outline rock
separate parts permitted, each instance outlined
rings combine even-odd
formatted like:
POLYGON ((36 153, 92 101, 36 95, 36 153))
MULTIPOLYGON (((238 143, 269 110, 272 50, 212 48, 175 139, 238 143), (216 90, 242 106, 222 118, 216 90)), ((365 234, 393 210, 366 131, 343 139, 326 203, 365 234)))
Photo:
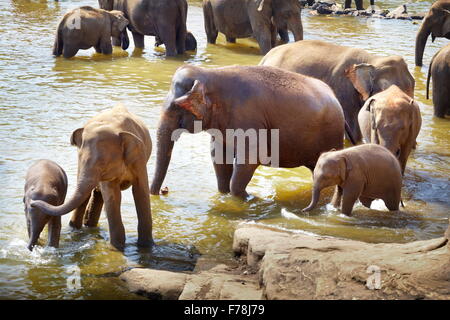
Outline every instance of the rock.
POLYGON ((398 7, 387 15, 386 17, 389 18, 397 19, 400 17, 408 16, 407 9, 406 5, 404 4, 398 7))

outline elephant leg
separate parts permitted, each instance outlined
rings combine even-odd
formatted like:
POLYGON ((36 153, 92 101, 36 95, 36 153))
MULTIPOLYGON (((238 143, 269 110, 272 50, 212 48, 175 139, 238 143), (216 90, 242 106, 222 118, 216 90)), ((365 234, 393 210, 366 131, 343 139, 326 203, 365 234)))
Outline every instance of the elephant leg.
POLYGON ((101 48, 100 44, 96 44, 98 45, 94 46, 95 50, 97 53, 101 53, 101 48))
POLYGON ((363 0, 355 0, 356 8, 358 10, 364 10, 363 4, 363 0))
POLYGON ((231 164, 219 164, 213 163, 214 168, 217 180, 218 187, 218 191, 222 193, 228 193, 231 191, 230 188, 230 182, 232 177, 233 171, 233 165, 231 164))
POLYGON ((226 36, 226 41, 230 43, 236 43, 236 38, 232 37, 226 36))
POLYGON ((258 165, 254 164, 235 164, 233 170, 231 181, 231 194, 244 199, 248 197, 248 193, 246 192, 246 188, 252 177, 258 165))
POLYGON ((253 32, 256 39, 260 47, 260 52, 264 55, 271 50, 272 46, 272 37, 273 33, 272 31, 273 25, 270 20, 271 19, 266 19, 260 15, 257 15, 257 17, 253 16, 250 16, 250 20, 253 32))
POLYGON ((121 192, 119 184, 114 182, 101 182, 100 185, 102 195, 104 200, 105 210, 107 215, 111 245, 119 250, 123 251, 125 246, 125 230, 122 222, 120 210, 121 200, 121 192))
POLYGON ((108 55, 112 54, 112 46, 110 37, 104 36, 106 37, 102 37, 102 38, 100 41, 100 47, 102 54, 108 55))
POLYGON ((84 219, 83 224, 88 227, 95 227, 99 224, 98 223, 101 213, 103 205, 103 198, 99 189, 95 188, 92 192, 84 217, 84 219))
POLYGON ((352 185, 354 186, 348 186, 344 188, 343 189, 343 194, 342 207, 341 212, 348 216, 350 216, 351 215, 354 204, 358 199, 361 194, 362 190, 362 186, 356 185, 352 185))
POLYGON ((278 29, 278 33, 280 37, 282 42, 284 43, 288 43, 289 41, 289 37, 288 30, 284 28, 280 29, 278 29))
POLYGON ((121 46, 121 42, 120 38, 116 37, 112 37, 112 45, 115 46, 121 46))
POLYGON ((177 53, 179 54, 183 54, 186 50, 186 37, 187 33, 184 27, 179 27, 177 31, 176 38, 176 43, 177 53))
POLYGON ((144 48, 144 35, 141 34, 136 32, 132 32, 133 40, 136 48, 144 48))
POLYGON ((335 191, 333 197, 331 201, 331 204, 336 208, 340 208, 342 200, 342 197, 343 191, 342 187, 341 187, 337 185, 335 189, 335 191))
POLYGON ((89 204, 90 197, 88 197, 82 205, 75 209, 75 210, 73 213, 70 221, 69 224, 72 228, 79 229, 82 227, 83 220, 85 213, 88 202, 89 204))
POLYGON ((176 32, 175 28, 165 28, 159 35, 162 42, 164 43, 166 51, 166 56, 176 56, 177 54, 177 45, 176 47, 177 41, 176 36, 176 32))
POLYGON ((70 58, 76 55, 79 49, 76 47, 71 46, 67 44, 64 44, 63 50, 63 54, 64 58, 70 58))
POLYGON ((151 207, 149 195, 149 189, 146 169, 144 169, 145 172, 139 177, 132 187, 132 191, 137 213, 138 223, 138 240, 137 244, 141 247, 148 247, 153 244, 152 231, 152 224, 151 207))
MULTIPOLYGON (((438 88, 435 88, 435 85, 433 85, 433 95, 434 115, 437 117, 441 118, 445 118, 446 113, 447 113, 450 108, 450 91, 446 86, 442 85, 438 88)), ((441 83, 447 83, 447 79, 439 79, 436 75, 434 79, 432 80, 436 82, 440 80, 443 82, 441 83)))
POLYGON ((374 199, 366 197, 360 196, 359 199, 362 204, 366 207, 370 209, 371 205, 371 204, 374 199))
POLYGON ((384 202, 389 211, 397 211, 399 210, 400 200, 400 196, 399 194, 395 192, 390 192, 383 200, 384 202))
POLYGON ((61 216, 57 217, 55 216, 50 219, 48 223, 48 246, 55 247, 56 249, 59 245, 60 236, 61 228, 61 216))
POLYGON ((351 8, 351 4, 352 0, 345 0, 344 9, 346 9, 351 8))
POLYGON ((216 26, 215 26, 212 8, 210 3, 206 3, 203 8, 204 14, 204 22, 205 30, 207 37, 207 42, 215 45, 218 34, 218 30, 216 26))

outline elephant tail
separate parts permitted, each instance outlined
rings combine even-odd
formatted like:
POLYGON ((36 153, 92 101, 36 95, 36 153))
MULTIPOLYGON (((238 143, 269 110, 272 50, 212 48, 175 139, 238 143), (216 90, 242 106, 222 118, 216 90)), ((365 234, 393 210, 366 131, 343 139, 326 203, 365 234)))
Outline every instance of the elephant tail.
POLYGON ((434 56, 430 63, 427 76, 426 91, 426 98, 428 101, 429 97, 429 87, 431 76, 431 70, 434 58, 434 56))
POLYGON ((62 31, 63 21, 61 21, 59 25, 56 33, 55 40, 53 48, 53 55, 55 56, 59 56, 62 54, 63 48, 63 40, 62 31))
POLYGON ((347 122, 346 120, 345 123, 345 132, 346 132, 349 139, 352 144, 353 145, 355 146, 357 144, 355 138, 354 138, 350 127, 347 122))

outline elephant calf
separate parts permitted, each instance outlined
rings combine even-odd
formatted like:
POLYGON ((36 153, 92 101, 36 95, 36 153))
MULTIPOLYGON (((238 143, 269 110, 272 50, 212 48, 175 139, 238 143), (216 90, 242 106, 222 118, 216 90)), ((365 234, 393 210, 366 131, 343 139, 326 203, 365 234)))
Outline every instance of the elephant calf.
POLYGON ((37 208, 30 206, 30 202, 34 200, 40 200, 45 201, 53 205, 60 205, 64 202, 67 190, 67 176, 63 169, 54 162, 49 160, 39 160, 32 165, 27 172, 23 200, 25 207, 25 213, 29 238, 28 249, 31 251, 36 244, 43 229, 48 223, 48 245, 54 247, 58 247, 61 227, 61 218, 48 215, 37 208))
POLYGON ((364 141, 368 143, 373 143, 381 145, 385 147, 393 153, 398 159, 402 169, 402 173, 404 173, 408 158, 411 151, 416 145, 416 139, 419 133, 422 122, 419 105, 414 100, 395 85, 393 85, 387 89, 377 94, 368 99, 360 111, 358 117, 359 125, 361 129, 364 141))
POLYGON ((432 96, 434 108, 434 114, 436 117, 443 118, 447 115, 450 115, 450 43, 436 53, 431 62, 428 73, 426 95, 429 100, 429 87, 430 79, 432 76, 432 96))
POLYGON ((75 56, 79 49, 87 49, 94 47, 97 53, 111 54, 112 50, 111 37, 121 38, 122 42, 122 47, 124 50, 128 48, 129 42, 126 32, 126 28, 128 21, 120 11, 107 11, 100 9, 93 8, 89 6, 84 6, 66 13, 58 26, 53 51, 53 55, 58 56, 62 54, 66 59, 75 56))
POLYGON ((319 200, 321 190, 326 187, 337 185, 336 191, 332 201, 333 206, 339 208, 342 198, 342 212, 347 215, 351 215, 354 204, 358 198, 364 206, 370 208, 371 202, 376 199, 382 199, 389 210, 393 211, 398 210, 401 197, 402 175, 399 163, 392 153, 385 148, 375 144, 364 144, 338 151, 332 151, 324 153, 319 157, 318 161, 313 173, 314 184, 312 202, 302 211, 309 211, 315 208, 319 200))
POLYGON ((132 190, 138 218, 138 246, 148 246, 152 244, 152 225, 147 170, 146 166, 151 153, 152 145, 149 131, 141 120, 127 111, 125 107, 120 105, 112 109, 102 112, 87 122, 83 128, 76 129, 71 135, 71 144, 78 147, 78 180, 74 195, 62 205, 50 204, 45 201, 37 200, 31 202, 31 207, 38 209, 47 214, 58 217, 76 209, 70 222, 74 226, 79 227, 88 205, 93 215, 92 219, 97 221, 103 204, 107 215, 111 244, 119 250, 123 250, 125 243, 125 232, 120 213, 121 197, 121 191, 132 186, 132 190))

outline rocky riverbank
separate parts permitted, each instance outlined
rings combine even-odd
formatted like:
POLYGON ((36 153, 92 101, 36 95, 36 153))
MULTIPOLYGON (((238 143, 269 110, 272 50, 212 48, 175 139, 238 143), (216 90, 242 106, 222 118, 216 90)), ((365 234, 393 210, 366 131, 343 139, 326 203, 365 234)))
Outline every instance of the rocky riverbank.
POLYGON ((190 273, 181 273, 158 270, 137 268, 126 271, 120 277, 129 291, 154 299, 301 299, 450 299, 450 226, 445 235, 440 238, 403 244, 373 244, 350 240, 301 234, 277 230, 255 224, 241 223, 234 233, 233 250, 236 256, 236 260, 226 264, 220 264, 202 257, 197 263, 195 270, 190 273))

